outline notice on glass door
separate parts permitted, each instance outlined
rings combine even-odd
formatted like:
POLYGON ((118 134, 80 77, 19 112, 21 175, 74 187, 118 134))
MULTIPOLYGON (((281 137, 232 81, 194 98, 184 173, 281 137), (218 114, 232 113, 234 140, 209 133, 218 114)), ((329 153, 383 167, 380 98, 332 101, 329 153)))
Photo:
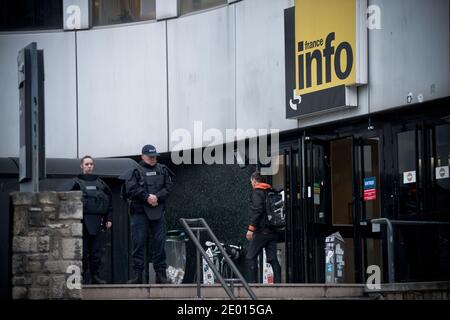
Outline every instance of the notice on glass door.
POLYGON ((416 171, 409 171, 407 172, 403 172, 403 182, 404 184, 415 183, 416 181, 416 171))
POLYGON ((314 183, 314 204, 316 205, 320 205, 320 184, 318 183, 314 183))
POLYGON ((435 171, 436 175, 436 180, 449 178, 449 166, 442 166, 440 167, 436 167, 435 171))
POLYGON ((375 200, 376 198, 376 178, 374 177, 367 177, 369 178, 364 178, 364 200, 367 201, 375 200))

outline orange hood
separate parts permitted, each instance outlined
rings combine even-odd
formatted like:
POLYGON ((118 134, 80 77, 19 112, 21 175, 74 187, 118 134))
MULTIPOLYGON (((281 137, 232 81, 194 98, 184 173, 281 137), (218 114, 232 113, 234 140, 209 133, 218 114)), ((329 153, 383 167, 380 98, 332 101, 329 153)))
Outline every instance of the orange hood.
POLYGON ((271 185, 266 183, 257 183, 254 187, 253 189, 260 189, 264 190, 272 188, 271 187, 271 185))

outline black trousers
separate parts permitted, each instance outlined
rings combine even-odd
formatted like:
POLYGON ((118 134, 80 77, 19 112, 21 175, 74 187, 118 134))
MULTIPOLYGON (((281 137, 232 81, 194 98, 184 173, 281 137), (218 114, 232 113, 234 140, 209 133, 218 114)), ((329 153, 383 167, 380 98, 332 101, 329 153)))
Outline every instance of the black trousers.
POLYGON ((89 268, 91 275, 99 272, 102 262, 102 247, 103 241, 102 236, 103 236, 102 232, 98 232, 97 234, 93 235, 89 234, 87 228, 83 223, 83 271, 85 274, 89 268))
POLYGON ((152 235, 152 242, 153 254, 152 258, 154 269, 156 273, 161 272, 165 274, 167 266, 166 261, 165 245, 166 233, 166 223, 164 213, 160 219, 156 220, 149 220, 145 213, 135 213, 131 215, 131 228, 133 247, 132 255, 133 261, 133 270, 137 273, 141 272, 145 269, 144 262, 146 244, 149 228, 152 235))
POLYGON ((254 232, 252 240, 251 240, 247 249, 246 259, 247 271, 247 281, 250 283, 256 283, 257 273, 257 258, 264 248, 266 252, 266 258, 267 262, 271 265, 274 273, 274 283, 281 283, 281 267, 278 261, 277 256, 277 234, 274 232, 262 229, 262 230, 254 232))

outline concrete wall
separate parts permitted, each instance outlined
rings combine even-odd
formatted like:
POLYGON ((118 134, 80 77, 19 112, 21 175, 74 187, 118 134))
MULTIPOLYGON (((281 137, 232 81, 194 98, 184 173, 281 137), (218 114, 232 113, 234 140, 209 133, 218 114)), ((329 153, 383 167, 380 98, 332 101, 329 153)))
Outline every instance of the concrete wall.
POLYGON ((392 1, 374 0, 370 3, 380 6, 382 16, 382 29, 369 32, 370 64, 370 104, 372 112, 386 109, 407 104, 407 95, 411 92, 414 96, 412 103, 417 103, 419 94, 423 94, 423 101, 427 101, 448 96, 450 92, 449 15, 449 0, 432 0, 428 1, 416 0, 400 0, 392 1))
POLYGON ((0 157, 19 156, 19 97, 18 82, 17 59, 18 51, 32 42, 37 42, 38 49, 44 49, 45 87, 45 100, 46 112, 45 116, 46 128, 46 151, 48 156, 58 158, 69 158, 77 156, 77 131, 76 98, 75 33, 47 32, 45 33, 15 34, 0 34, 0 73, 1 77, 0 86, 0 157))
POLYGON ((213 127, 224 132, 226 128, 235 128, 235 11, 234 6, 227 6, 200 14, 183 17, 168 21, 168 51, 169 103, 169 133, 180 128, 186 129, 193 134, 194 121, 201 120, 203 124, 203 131, 213 127))
POLYGON ((236 3, 236 80, 237 128, 247 129, 252 128, 273 128, 283 130, 291 129, 296 127, 296 120, 285 120, 285 73, 284 44, 284 9, 294 5, 294 0, 281 0, 277 1, 267 0, 247 0, 236 3))
POLYGON ((167 150, 167 115, 165 23, 149 23, 122 27, 82 31, 77 34, 78 82, 79 155, 89 154, 95 157, 109 157, 139 154, 143 144, 153 143, 159 150, 167 150))

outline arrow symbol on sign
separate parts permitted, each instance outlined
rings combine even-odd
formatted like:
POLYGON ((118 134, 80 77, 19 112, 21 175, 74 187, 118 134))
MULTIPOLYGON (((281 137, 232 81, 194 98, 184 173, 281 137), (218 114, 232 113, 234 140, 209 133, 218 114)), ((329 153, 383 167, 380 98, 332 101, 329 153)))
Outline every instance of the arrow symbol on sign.
POLYGON ((293 99, 290 99, 290 108, 294 110, 295 111, 297 111, 297 107, 301 102, 302 100, 301 95, 297 95, 296 93, 296 89, 293 89, 293 99))

